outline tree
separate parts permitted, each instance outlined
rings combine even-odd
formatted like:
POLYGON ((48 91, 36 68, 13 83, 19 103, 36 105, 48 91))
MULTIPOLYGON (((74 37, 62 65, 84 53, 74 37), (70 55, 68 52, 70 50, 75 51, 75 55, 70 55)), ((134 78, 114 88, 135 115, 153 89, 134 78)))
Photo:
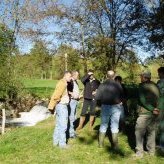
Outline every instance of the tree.
POLYGON ((54 76, 52 77, 59 79, 63 76, 63 74, 66 69, 66 64, 67 66, 67 70, 71 71, 74 70, 80 71, 84 67, 83 64, 82 60, 79 56, 79 52, 75 49, 72 47, 68 45, 63 44, 61 45, 60 45, 56 51, 57 52, 53 55, 52 64, 53 62, 52 66, 53 74, 54 76), (65 54, 67 54, 67 59, 65 55, 65 54))
POLYGON ((51 64, 51 55, 50 57, 49 52, 46 46, 45 47, 45 43, 41 41, 36 41, 32 49, 31 50, 30 54, 30 58, 33 64, 32 67, 33 68, 35 69, 35 73, 37 73, 37 76, 40 75, 41 79, 45 79, 49 77, 50 75, 49 76, 51 64))
POLYGON ((147 19, 145 20, 146 24, 146 28, 149 33, 148 37, 151 43, 153 43, 154 46, 160 50, 163 50, 164 44, 164 20, 163 22, 164 18, 164 1, 160 0, 158 0, 158 6, 153 8, 153 9, 148 12, 147 19))
MULTIPOLYGON (((12 92, 16 92, 14 90, 18 89, 17 88, 17 82, 18 81, 14 80, 14 77, 12 69, 11 56, 12 56, 11 51, 11 45, 13 40, 12 39, 12 31, 3 24, 0 24, 0 89, 2 94, 0 96, 7 96, 7 95, 10 91, 10 94, 12 89, 12 92)), ((12 51, 14 54, 15 50, 15 49, 13 49, 12 51)))
POLYGON ((108 69, 115 69, 121 59, 125 54, 126 55, 125 51, 130 47, 134 45, 138 45, 140 41, 142 31, 142 22, 141 16, 145 12, 144 7, 140 1, 136 0, 114 0, 110 1, 106 0, 98 0, 100 1, 92 0, 88 1, 86 0, 73 2, 73 6, 69 7, 62 5, 58 5, 54 10, 51 8, 47 9, 47 16, 52 17, 58 17, 59 21, 61 25, 60 39, 78 47, 85 62, 84 61, 85 65, 87 59, 94 58, 98 60, 105 57, 105 61, 103 70, 104 72, 108 69), (56 8, 58 12, 56 14, 56 8))

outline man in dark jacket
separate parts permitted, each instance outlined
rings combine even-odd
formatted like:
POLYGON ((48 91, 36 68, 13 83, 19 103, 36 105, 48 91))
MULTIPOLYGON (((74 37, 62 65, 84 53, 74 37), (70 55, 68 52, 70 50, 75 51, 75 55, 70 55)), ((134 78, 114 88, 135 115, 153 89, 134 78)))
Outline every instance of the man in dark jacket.
POLYGON ((111 70, 107 72, 107 77, 108 79, 102 84, 100 86, 97 91, 96 98, 99 103, 100 105, 101 103, 101 122, 99 132, 99 147, 103 147, 105 135, 108 127, 109 119, 110 121, 110 126, 112 134, 112 144, 111 144, 113 149, 117 149, 118 147, 118 141, 119 123, 120 116, 121 114, 123 109, 122 102, 123 94, 123 90, 121 86, 118 82, 114 81, 115 74, 114 71, 111 70))
POLYGON ((160 113, 159 122, 160 120, 159 125, 159 130, 160 144, 160 148, 163 153, 164 151, 164 67, 160 67, 158 70, 159 79, 157 83, 158 89, 159 87, 160 95, 159 101, 158 105, 160 110, 160 113))
POLYGON ((93 70, 89 70, 89 72, 81 79, 83 80, 81 80, 84 85, 84 99, 81 115, 79 125, 77 128, 77 130, 78 130, 82 129, 85 119, 88 108, 90 107, 90 114, 89 125, 91 131, 92 129, 92 128, 95 116, 95 112, 96 102, 95 97, 96 91, 100 84, 100 82, 96 79, 95 79, 94 75, 93 70))
POLYGON ((151 81, 151 74, 149 71, 145 70, 145 71, 141 73, 141 82, 139 86, 139 95, 138 108, 139 115, 136 122, 135 132, 136 140, 136 152, 135 156, 138 157, 142 157, 143 155, 143 143, 145 134, 148 134, 147 137, 146 147, 150 155, 154 155, 155 151, 155 134, 157 122, 157 120, 159 113, 158 105, 159 97, 159 90, 157 86, 154 82, 151 81))

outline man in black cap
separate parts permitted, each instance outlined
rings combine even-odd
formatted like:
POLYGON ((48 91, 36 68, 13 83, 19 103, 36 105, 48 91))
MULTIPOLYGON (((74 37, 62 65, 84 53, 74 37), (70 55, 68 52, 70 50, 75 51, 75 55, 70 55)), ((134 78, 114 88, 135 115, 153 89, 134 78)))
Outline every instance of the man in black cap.
POLYGON ((144 138, 145 134, 147 134, 147 138, 146 147, 149 155, 154 155, 155 153, 155 134, 157 122, 157 120, 159 113, 158 105, 159 97, 159 90, 157 86, 154 82, 151 81, 151 74, 149 71, 145 70, 140 75, 141 79, 141 83, 139 85, 139 91, 138 110, 138 115, 139 115, 136 122, 135 132, 136 140, 136 152, 135 156, 138 157, 143 157, 143 151, 144 153, 143 146, 144 138))

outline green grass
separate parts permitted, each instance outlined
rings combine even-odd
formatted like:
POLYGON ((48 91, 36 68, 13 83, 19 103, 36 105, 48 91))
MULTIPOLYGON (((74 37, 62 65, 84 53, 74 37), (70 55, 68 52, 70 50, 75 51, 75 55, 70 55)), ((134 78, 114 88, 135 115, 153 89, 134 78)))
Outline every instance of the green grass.
POLYGON ((49 80, 35 79, 23 79, 22 81, 24 85, 26 88, 39 87, 46 88, 47 87, 51 88, 55 88, 55 87, 57 80, 49 80))
POLYGON ((29 164, 51 163, 72 164, 86 164, 90 163, 97 164, 101 163, 104 164, 118 164, 116 163, 125 164, 129 163, 133 164, 138 163, 142 164, 148 163, 153 164, 162 163, 163 158, 159 156, 153 157, 146 156, 142 159, 135 159, 131 156, 135 153, 129 145, 128 140, 126 135, 120 133, 119 138, 120 150, 118 153, 114 152, 110 149, 110 144, 107 137, 105 139, 105 147, 102 149, 98 148, 98 144, 97 139, 98 135, 98 129, 100 122, 100 118, 98 117, 94 125, 94 131, 92 132, 89 131, 88 124, 86 124, 82 131, 79 133, 79 137, 76 139, 67 141, 71 148, 64 150, 57 147, 52 147, 52 136, 54 128, 54 118, 52 117, 40 123, 33 127, 16 128, 9 131, 4 135, 0 137, 0 164, 18 164, 22 163, 29 164))
MULTIPOLYGON (((135 140, 134 133, 134 129, 127 127, 128 135, 120 133, 119 138, 120 151, 117 153, 111 150, 109 141, 107 136, 105 142, 105 147, 102 149, 98 148, 98 131, 100 123, 100 119, 98 116, 94 125, 94 131, 90 132, 88 129, 88 124, 86 124, 82 131, 79 133, 79 137, 73 140, 69 140, 68 143, 71 147, 67 150, 62 150, 57 147, 52 147, 52 138, 54 127, 54 118, 52 117, 32 127, 12 128, 9 132, 9 129, 4 136, 0 135, 0 164, 21 164, 19 163, 28 164, 41 164, 39 163, 47 164, 51 163, 72 164, 86 164, 90 163, 97 164, 118 164, 116 163, 125 164, 129 163, 132 164, 140 163, 138 164, 160 164, 164 159, 159 155, 154 157, 144 156, 144 159, 135 159, 131 156, 134 154, 134 144, 135 140)), ((47 94, 49 97, 52 93, 56 84, 56 81, 50 80, 31 80, 25 79, 23 82, 27 90, 34 88, 33 93, 43 96, 47 94), (46 88, 51 88, 51 90, 46 91, 46 88), (39 92, 39 88, 41 88, 43 92, 39 92)), ((78 117, 82 106, 80 102, 78 110, 78 117)))
POLYGON ((33 79, 22 79, 22 82, 24 86, 25 91, 30 93, 39 97, 45 98, 46 97, 50 97, 52 94, 56 85, 57 81, 58 80, 49 80, 33 79))
MULTIPOLYGON (((50 80, 34 79, 22 79, 22 82, 24 86, 25 91, 28 92, 32 93, 32 94, 42 98, 46 98, 48 97, 49 99, 52 94, 55 88, 56 84, 58 80, 50 80)), ((83 87, 81 82, 79 80, 80 88, 81 90, 83 87)))

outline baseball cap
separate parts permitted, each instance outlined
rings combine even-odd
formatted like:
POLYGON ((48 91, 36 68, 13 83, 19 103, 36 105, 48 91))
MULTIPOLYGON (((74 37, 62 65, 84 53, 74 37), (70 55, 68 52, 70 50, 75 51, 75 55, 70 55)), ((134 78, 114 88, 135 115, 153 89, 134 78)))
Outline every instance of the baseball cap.
POLYGON ((142 76, 147 78, 151 78, 151 72, 149 70, 145 70, 141 72, 143 73, 139 74, 142 75, 142 76))

